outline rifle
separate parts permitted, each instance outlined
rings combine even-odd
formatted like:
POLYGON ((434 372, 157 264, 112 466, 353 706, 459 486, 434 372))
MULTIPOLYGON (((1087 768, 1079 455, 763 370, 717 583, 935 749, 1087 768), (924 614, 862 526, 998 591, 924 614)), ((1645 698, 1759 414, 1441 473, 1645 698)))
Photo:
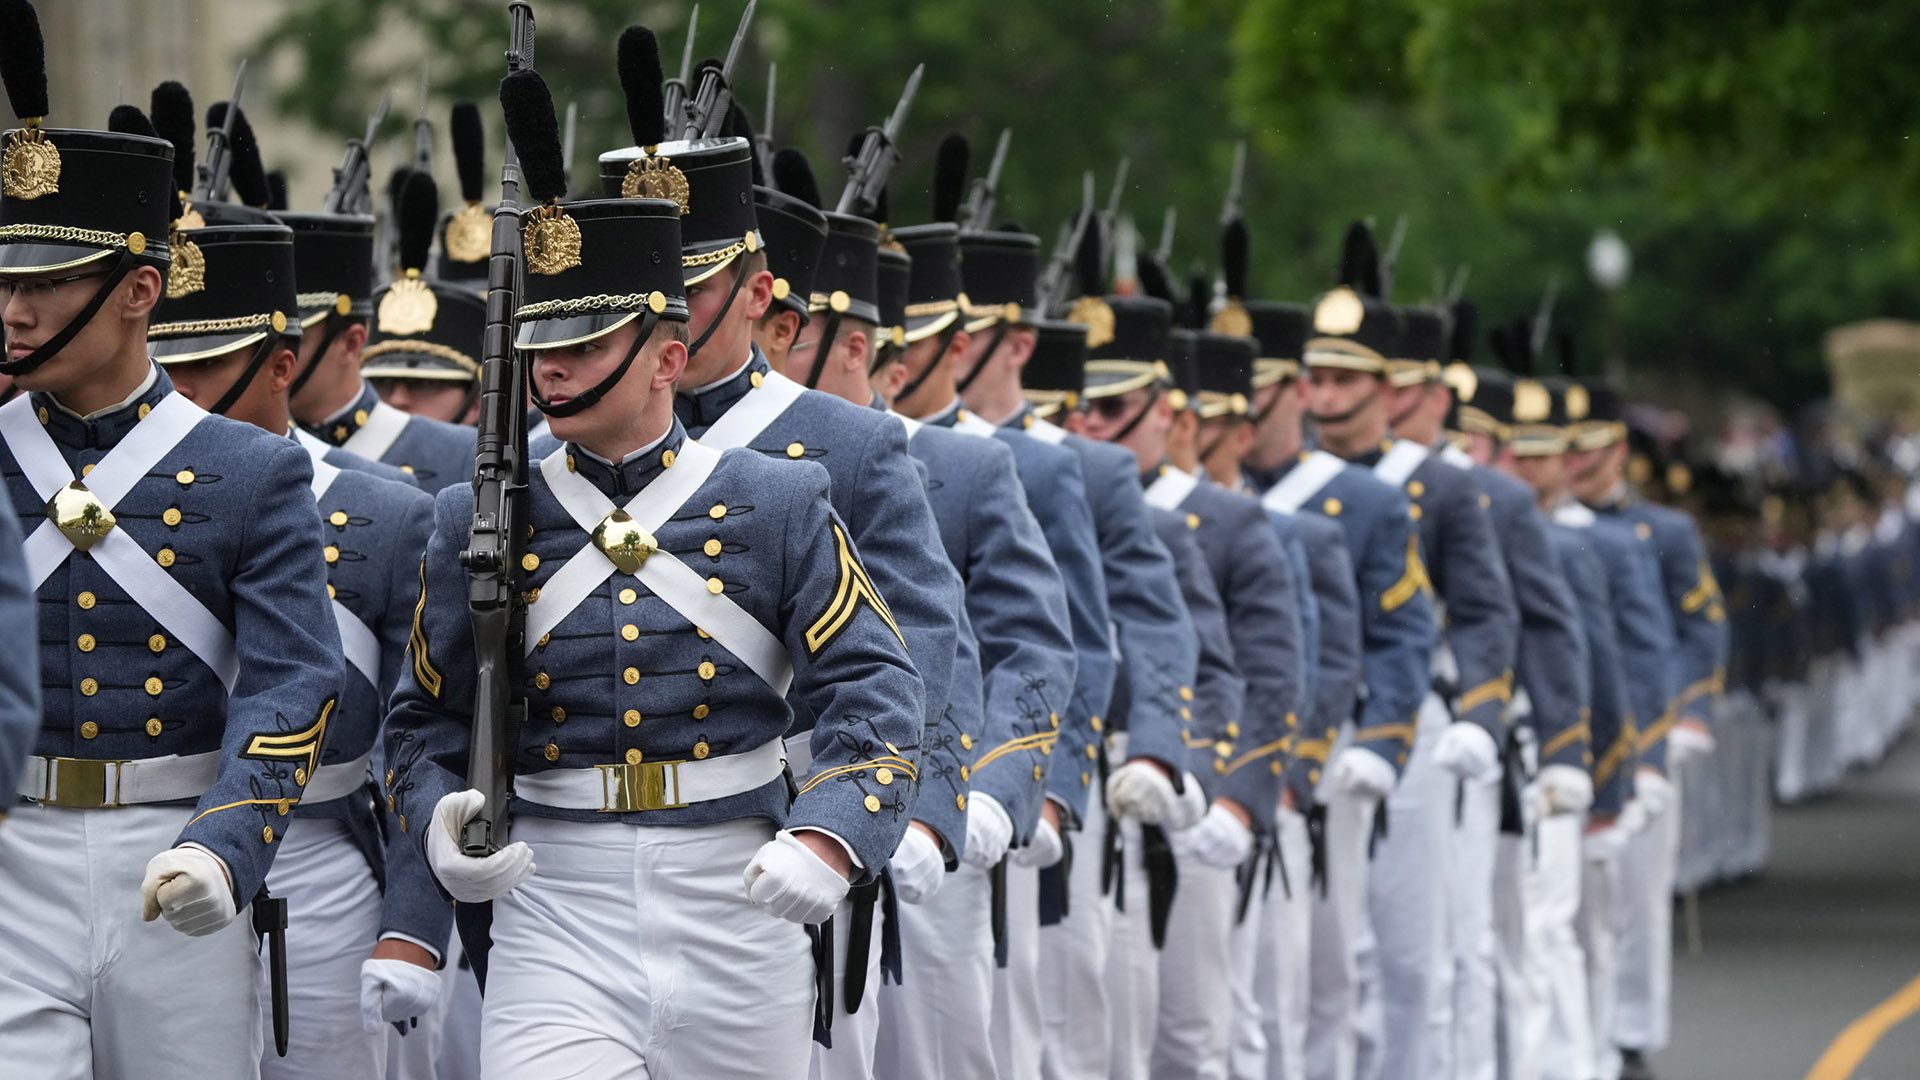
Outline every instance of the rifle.
MULTIPOLYGON (((521 176, 517 154, 510 139, 502 163, 501 196, 494 213, 480 379, 481 389, 474 485, 474 516, 467 548, 459 558, 468 575, 470 612, 476 656, 475 708, 467 781, 486 798, 479 815, 464 825, 460 841, 465 854, 482 858, 506 846, 514 757, 526 706, 516 692, 511 669, 519 659, 525 631, 521 579, 527 520, 527 388, 523 359, 513 348, 512 316, 517 306, 518 275, 522 257, 521 215, 518 207, 521 176)), ((509 73, 531 66, 534 52, 534 16, 528 0, 514 0, 508 5, 513 28, 506 57, 509 73)))
POLYGON ((1086 230, 1092 223, 1095 199, 1095 182, 1091 172, 1083 173, 1083 197, 1081 210, 1057 233, 1056 245, 1038 279, 1036 289, 1037 297, 1049 315, 1061 315, 1070 297, 1075 257, 1086 230))
POLYGON ((1221 222, 1223 226, 1240 215, 1247 156, 1247 144, 1242 140, 1235 143, 1233 164, 1229 184, 1222 208, 1221 222))
POLYGON ((1553 314, 1559 289, 1559 275, 1555 273, 1550 275, 1540 303, 1531 322, 1529 330, 1530 342, 1533 355, 1538 357, 1543 355, 1550 335, 1553 314))
POLYGON ((229 191, 230 145, 244 87, 247 61, 242 58, 237 69, 233 88, 221 127, 207 131, 207 150, 197 168, 197 184, 192 201, 198 203, 225 202, 229 191))
POLYGON ((739 22, 725 58, 719 69, 708 68, 703 75, 693 101, 687 110, 686 126, 682 137, 688 140, 712 138, 716 135, 728 112, 732 96, 728 80, 754 14, 758 0, 749 0, 739 22))
POLYGON ((991 221, 996 208, 1000 177, 1009 146, 1011 133, 1010 129, 1002 129, 987 174, 973 182, 959 218, 959 231, 965 233, 984 231, 992 228, 991 221))
POLYGON ((562 160, 570 177, 571 174, 571 164, 575 143, 577 123, 577 102, 569 102, 566 108, 562 130, 562 160))
POLYGON ((907 114, 916 96, 924 71, 924 64, 919 64, 912 72, 894 110, 882 128, 868 128, 861 146, 855 155, 843 159, 848 173, 848 181, 840 196, 836 209, 838 213, 869 217, 875 213, 880 196, 898 159, 896 141, 907 114))
POLYGON ((1170 265, 1177 221, 1177 207, 1169 206, 1164 210, 1159 242, 1153 257, 1163 265, 1170 265))
POLYGON ((434 141, 434 126, 428 115, 428 75, 423 67, 420 86, 418 113, 414 122, 415 148, 414 167, 417 172, 431 173, 434 141))
POLYGON ((667 81, 663 86, 665 120, 667 136, 671 139, 676 124, 683 122, 687 101, 688 81, 691 75, 693 47, 697 36, 700 8, 696 2, 691 9, 678 77, 667 81))
POLYGON ((1384 301, 1390 299, 1395 277, 1395 264, 1404 242, 1408 227, 1408 220, 1404 214, 1397 218, 1386 248, 1381 254, 1379 260, 1381 287, 1380 299, 1384 301))
POLYGON ((1112 231, 1117 221, 1130 169, 1130 158, 1122 155, 1117 166, 1107 205, 1099 217, 1102 226, 1112 231))
POLYGON ((350 140, 341 163, 334 171, 335 182, 322 207, 323 212, 331 214, 366 214, 372 212, 372 198, 368 183, 370 174, 370 148, 391 107, 391 91, 386 91, 369 121, 363 139, 350 140))
POLYGON ((768 66, 768 78, 762 124, 755 137, 755 153, 759 157, 762 176, 770 179, 773 175, 772 161, 775 151, 773 138, 777 81, 777 63, 770 62, 768 66))

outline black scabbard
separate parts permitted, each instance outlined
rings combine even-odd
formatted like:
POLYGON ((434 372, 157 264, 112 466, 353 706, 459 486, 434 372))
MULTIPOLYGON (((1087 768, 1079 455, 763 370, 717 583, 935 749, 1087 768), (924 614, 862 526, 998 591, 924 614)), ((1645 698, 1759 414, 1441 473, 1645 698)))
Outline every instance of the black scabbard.
POLYGON ((276 1054, 284 1058, 289 1050, 290 1020, 285 943, 285 932, 287 925, 287 904, 286 899, 271 897, 264 886, 252 904, 252 922, 255 933, 263 938, 268 951, 272 1026, 276 1054))
POLYGON ((1008 964, 1007 917, 1007 860, 1005 856, 989 871, 990 899, 990 921, 996 968, 1004 969, 1008 964))
POLYGON ((1156 825, 1142 825, 1140 829, 1142 840, 1142 860, 1147 879, 1149 924, 1153 945, 1156 950, 1163 948, 1171 910, 1177 888, 1178 876, 1173 852, 1165 831, 1156 825))
POLYGON ((1070 909, 1070 892, 1069 885, 1074 853, 1071 834, 1063 830, 1061 834, 1062 856, 1057 863, 1040 871, 1038 881, 1039 924, 1044 927, 1058 924, 1068 916, 1070 909))
POLYGON ((849 1015, 856 1014, 865 996, 867 960, 873 944, 874 911, 879 895, 879 883, 877 879, 866 884, 853 887, 848 894, 850 917, 847 932, 847 947, 842 975, 844 1008, 849 1015))
POLYGON ((816 995, 814 1013, 813 1041, 824 1048, 832 1048, 831 1031, 833 1008, 832 986, 833 964, 833 929, 834 917, 830 917, 818 925, 806 927, 810 940, 814 965, 814 987, 816 995))
POLYGON ((1317 888, 1320 897, 1324 899, 1328 893, 1327 865, 1326 808, 1324 804, 1314 803, 1307 811, 1305 816, 1310 849, 1310 886, 1317 888))

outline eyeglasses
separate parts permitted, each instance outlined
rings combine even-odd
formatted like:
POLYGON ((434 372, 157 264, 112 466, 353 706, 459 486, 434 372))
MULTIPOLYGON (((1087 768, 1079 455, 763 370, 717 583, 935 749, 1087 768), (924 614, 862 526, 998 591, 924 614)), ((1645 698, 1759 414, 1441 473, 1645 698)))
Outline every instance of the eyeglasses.
POLYGON ((100 270, 61 277, 11 278, 0 278, 0 306, 9 302, 17 295, 30 303, 40 303, 51 297, 60 286, 74 282, 108 276, 110 271, 100 270))
POLYGON ((1138 408, 1135 394, 1123 394, 1114 396, 1092 398, 1084 401, 1083 411, 1089 414, 1110 422, 1117 421, 1128 416, 1138 408))

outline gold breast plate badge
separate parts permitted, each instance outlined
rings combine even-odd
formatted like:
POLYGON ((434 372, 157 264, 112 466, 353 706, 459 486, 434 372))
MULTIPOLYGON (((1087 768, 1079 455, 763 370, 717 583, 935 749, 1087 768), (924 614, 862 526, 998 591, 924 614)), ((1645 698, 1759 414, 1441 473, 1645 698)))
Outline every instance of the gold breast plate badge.
POLYGON ((658 547, 656 539, 623 510, 615 509, 606 516, 593 532, 593 542, 619 570, 630 575, 635 574, 658 547))
POLYGON ((117 520, 104 503, 78 480, 74 480, 57 492, 46 504, 46 516, 79 551, 88 551, 114 528, 117 520))

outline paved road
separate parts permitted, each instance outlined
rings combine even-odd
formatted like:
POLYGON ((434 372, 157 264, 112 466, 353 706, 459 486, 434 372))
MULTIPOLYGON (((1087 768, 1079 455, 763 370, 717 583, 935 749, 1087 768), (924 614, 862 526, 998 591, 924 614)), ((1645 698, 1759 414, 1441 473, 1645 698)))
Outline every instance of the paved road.
MULTIPOLYGON (((1910 737, 1876 769, 1850 777, 1838 794, 1817 803, 1775 810, 1772 860, 1763 878, 1703 894, 1700 912, 1705 950, 1689 957, 1682 939, 1676 961, 1673 1044, 1654 1059, 1661 1080, 1795 1080, 1806 1076, 1829 1045, 1849 1025, 1920 977, 1920 739, 1910 737)), ((1913 1080, 1920 1077, 1920 1015, 1892 1026, 1852 1076, 1854 1080, 1913 1080)))

